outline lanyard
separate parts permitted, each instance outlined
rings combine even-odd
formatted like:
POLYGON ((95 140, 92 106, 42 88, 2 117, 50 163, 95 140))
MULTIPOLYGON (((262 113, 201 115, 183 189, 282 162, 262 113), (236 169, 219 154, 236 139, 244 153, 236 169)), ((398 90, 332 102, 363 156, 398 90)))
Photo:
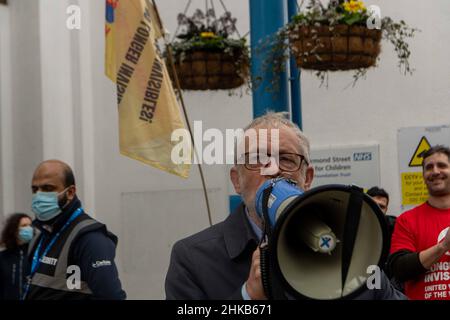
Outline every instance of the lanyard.
POLYGON ((62 233, 78 216, 82 214, 83 210, 81 207, 75 211, 64 225, 56 234, 51 240, 40 256, 39 255, 42 245, 44 241, 45 235, 42 235, 41 239, 34 253, 32 261, 31 270, 22 300, 25 300, 29 290, 32 278, 36 272, 42 260, 48 253, 62 233))
POLYGON ((23 264, 24 256, 22 248, 20 251, 19 272, 19 280, 18 278, 19 284, 19 297, 23 296, 22 295, 23 287, 23 264))

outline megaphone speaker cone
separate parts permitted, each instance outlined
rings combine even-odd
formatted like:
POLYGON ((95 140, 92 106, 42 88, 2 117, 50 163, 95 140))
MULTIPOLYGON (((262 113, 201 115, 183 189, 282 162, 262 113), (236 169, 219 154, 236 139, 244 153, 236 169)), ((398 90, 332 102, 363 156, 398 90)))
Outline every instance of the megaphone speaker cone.
POLYGON ((387 227, 382 213, 378 206, 366 195, 354 187, 341 185, 330 185, 315 188, 296 198, 285 208, 277 220, 269 244, 269 253, 271 268, 271 277, 292 295, 297 298, 322 299, 333 299, 352 298, 366 289, 367 269, 370 265, 381 265, 387 253, 387 227), (352 219, 348 219, 349 211, 354 213, 356 209, 358 214, 357 224, 351 225, 352 219), (353 199, 355 195, 360 199, 359 206, 355 207, 353 199))

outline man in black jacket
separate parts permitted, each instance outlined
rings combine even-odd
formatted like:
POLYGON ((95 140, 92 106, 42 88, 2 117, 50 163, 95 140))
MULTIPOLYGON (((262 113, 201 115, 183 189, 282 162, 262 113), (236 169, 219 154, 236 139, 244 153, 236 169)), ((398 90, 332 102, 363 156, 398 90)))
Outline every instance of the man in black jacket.
POLYGON ((376 186, 369 188, 366 193, 376 202, 382 211, 385 215, 385 219, 388 226, 389 238, 389 244, 388 246, 390 247, 391 238, 394 230, 396 220, 396 216, 387 215, 388 208, 389 202, 389 194, 382 188, 380 188, 376 186))
MULTIPOLYGON (((259 241, 262 235, 262 221, 255 210, 255 198, 257 190, 267 180, 278 176, 282 176, 296 181, 301 189, 308 190, 313 180, 314 170, 309 157, 309 142, 297 126, 280 114, 270 113, 256 119, 245 129, 246 133, 254 129, 257 137, 262 130, 267 129, 267 149, 262 151, 260 143, 252 144, 237 156, 243 158, 243 164, 237 164, 230 170, 230 177, 236 191, 243 198, 243 204, 224 221, 176 243, 173 248, 165 285, 166 299, 239 299, 254 300, 266 298, 261 281, 259 241), (278 129, 279 136, 278 159, 267 162, 261 161, 260 154, 264 153, 269 156, 271 148, 271 129, 278 129)), ((359 298, 366 299, 395 299, 404 297, 392 288, 386 276, 382 274, 381 290, 368 290, 359 298)))
MULTIPOLYGON (((387 215, 388 208, 389 202, 389 194, 382 188, 375 186, 368 189, 367 194, 372 197, 372 198, 379 206, 382 211, 385 215, 385 220, 387 224, 388 228, 388 248, 390 248, 391 240, 394 230, 397 217, 395 216, 387 215)), ((386 264, 384 270, 390 279, 395 288, 403 293, 404 291, 403 283, 396 278, 391 274, 389 269, 386 264)))
POLYGON ((117 242, 117 237, 108 231, 105 226, 93 219, 84 212, 81 203, 76 194, 75 178, 70 167, 63 162, 55 160, 41 162, 34 173, 31 186, 33 195, 32 204, 32 209, 37 217, 33 224, 40 231, 30 244, 29 249, 31 271, 24 295, 25 299, 73 300, 88 299, 126 299, 126 294, 122 289, 114 259, 117 242))

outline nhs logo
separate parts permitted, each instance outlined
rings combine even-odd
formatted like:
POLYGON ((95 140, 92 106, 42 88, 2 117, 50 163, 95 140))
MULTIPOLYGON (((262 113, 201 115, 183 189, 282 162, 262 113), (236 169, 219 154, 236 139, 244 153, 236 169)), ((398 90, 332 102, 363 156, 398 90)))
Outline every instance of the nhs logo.
POLYGON ((356 161, 368 161, 372 160, 372 152, 361 152, 357 153, 354 153, 353 156, 353 160, 356 161))

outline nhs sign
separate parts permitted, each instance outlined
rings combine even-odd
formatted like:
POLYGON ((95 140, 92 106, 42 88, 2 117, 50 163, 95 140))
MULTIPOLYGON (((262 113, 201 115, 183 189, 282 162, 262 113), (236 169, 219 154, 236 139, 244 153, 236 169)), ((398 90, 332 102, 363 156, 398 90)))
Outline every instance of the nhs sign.
POLYGON ((353 160, 356 161, 368 161, 372 160, 372 152, 358 152, 353 154, 353 160))

